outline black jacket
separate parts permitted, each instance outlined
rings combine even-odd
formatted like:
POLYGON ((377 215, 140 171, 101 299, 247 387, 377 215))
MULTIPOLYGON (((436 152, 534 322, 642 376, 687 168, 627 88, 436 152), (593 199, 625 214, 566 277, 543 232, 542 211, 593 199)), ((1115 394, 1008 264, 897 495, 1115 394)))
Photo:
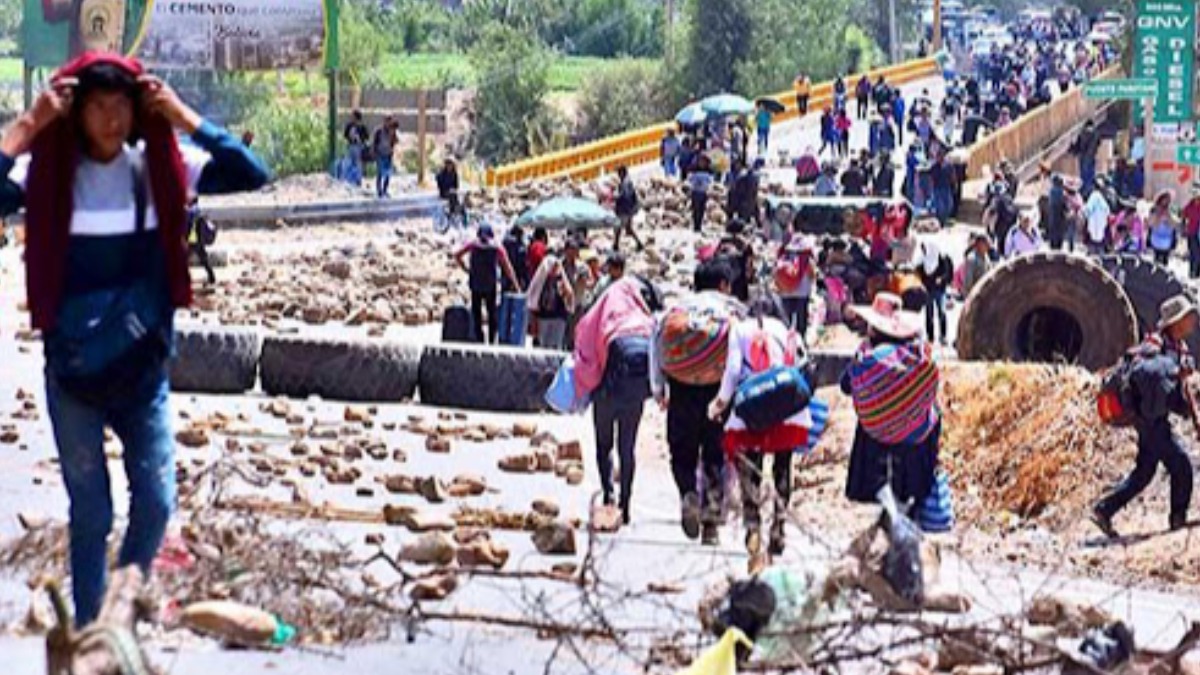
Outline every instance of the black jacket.
POLYGON ((436 177, 436 181, 440 197, 445 200, 450 196, 451 192, 457 192, 459 188, 459 178, 456 170, 452 172, 444 169, 437 173, 436 177))

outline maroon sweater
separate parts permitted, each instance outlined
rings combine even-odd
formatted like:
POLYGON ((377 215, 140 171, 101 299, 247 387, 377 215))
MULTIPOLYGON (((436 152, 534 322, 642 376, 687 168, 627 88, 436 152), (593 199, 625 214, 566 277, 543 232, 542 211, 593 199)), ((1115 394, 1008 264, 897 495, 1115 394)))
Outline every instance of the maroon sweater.
MULTIPOLYGON (((73 183, 83 144, 75 123, 69 119, 61 119, 48 126, 34 138, 25 196, 27 230, 25 255, 28 302, 33 327, 45 332, 54 329, 66 282, 66 262, 73 208, 73 183)), ((186 229, 186 172, 172 127, 165 118, 138 110, 134 130, 144 139, 146 164, 165 259, 170 300, 175 308, 189 306, 192 296, 187 260, 186 229)), ((138 78, 145 72, 138 61, 111 54, 87 53, 64 65, 53 79, 76 76, 88 67, 101 63, 116 65, 138 78)))

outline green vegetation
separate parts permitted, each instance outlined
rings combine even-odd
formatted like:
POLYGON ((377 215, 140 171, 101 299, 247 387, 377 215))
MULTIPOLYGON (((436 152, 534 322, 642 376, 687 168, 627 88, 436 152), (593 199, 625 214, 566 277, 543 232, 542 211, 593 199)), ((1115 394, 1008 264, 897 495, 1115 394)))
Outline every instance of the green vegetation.
POLYGON ((500 24, 493 24, 481 37, 471 55, 471 62, 478 74, 472 146, 478 157, 490 162, 501 163, 528 156, 553 145, 561 125, 544 102, 549 90, 548 70, 552 58, 548 50, 519 30, 500 24))
POLYGON ((22 81, 22 72, 23 68, 21 59, 6 57, 0 59, 0 85, 13 83, 20 84, 22 81))
POLYGON ((609 67, 593 74, 584 84, 580 94, 580 130, 585 138, 596 138, 614 134, 659 122, 672 116, 674 112, 668 86, 663 83, 663 70, 652 63, 630 62, 614 67, 609 67))

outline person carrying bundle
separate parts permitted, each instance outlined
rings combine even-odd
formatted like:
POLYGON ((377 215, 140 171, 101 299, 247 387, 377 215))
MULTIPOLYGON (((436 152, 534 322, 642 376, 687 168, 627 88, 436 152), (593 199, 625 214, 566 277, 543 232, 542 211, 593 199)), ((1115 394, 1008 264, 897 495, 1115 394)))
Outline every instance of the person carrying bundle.
POLYGON ((918 315, 902 310, 902 299, 892 293, 878 293, 871 306, 851 306, 851 313, 867 324, 867 338, 859 348, 841 380, 841 390, 852 397, 858 421, 851 453, 846 488, 846 498, 859 503, 875 503, 880 489, 888 483, 898 502, 907 510, 916 507, 915 520, 926 531, 945 531, 952 526, 948 487, 939 467, 938 457, 941 431, 941 417, 937 402, 939 371, 929 344, 920 339, 921 325, 918 315))

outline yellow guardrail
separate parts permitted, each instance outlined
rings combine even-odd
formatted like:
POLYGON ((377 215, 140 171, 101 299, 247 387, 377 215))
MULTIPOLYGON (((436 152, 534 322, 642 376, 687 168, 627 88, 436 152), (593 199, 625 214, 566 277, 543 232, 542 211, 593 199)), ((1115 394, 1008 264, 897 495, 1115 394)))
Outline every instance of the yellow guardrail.
MULTIPOLYGON (((1011 124, 979 140, 969 148, 968 175, 972 179, 981 178, 984 167, 996 168, 1001 161, 1006 159, 1018 166, 1029 160, 1083 120, 1094 115, 1106 102, 1085 98, 1081 87, 1075 87, 1065 95, 1019 118, 1011 124)), ((1121 77, 1120 66, 1113 66, 1097 75, 1094 79, 1109 79, 1121 77)))
MULTIPOLYGON (((614 171, 618 166, 640 164, 657 160, 659 153, 659 145, 667 130, 676 127, 675 123, 670 121, 630 131, 577 146, 488 169, 485 178, 487 187, 501 187, 535 179, 551 179, 565 177, 583 180, 589 180, 614 171)), ((940 72, 935 58, 925 58, 871 70, 866 73, 873 81, 881 76, 893 84, 903 84, 940 72)), ((814 111, 831 104, 833 81, 813 84, 810 93, 809 110, 814 111)), ((774 117, 778 122, 799 117, 794 90, 788 90, 769 96, 784 104, 785 110, 774 117)), ((862 74, 853 74, 845 77, 848 88, 852 88, 862 74)))

